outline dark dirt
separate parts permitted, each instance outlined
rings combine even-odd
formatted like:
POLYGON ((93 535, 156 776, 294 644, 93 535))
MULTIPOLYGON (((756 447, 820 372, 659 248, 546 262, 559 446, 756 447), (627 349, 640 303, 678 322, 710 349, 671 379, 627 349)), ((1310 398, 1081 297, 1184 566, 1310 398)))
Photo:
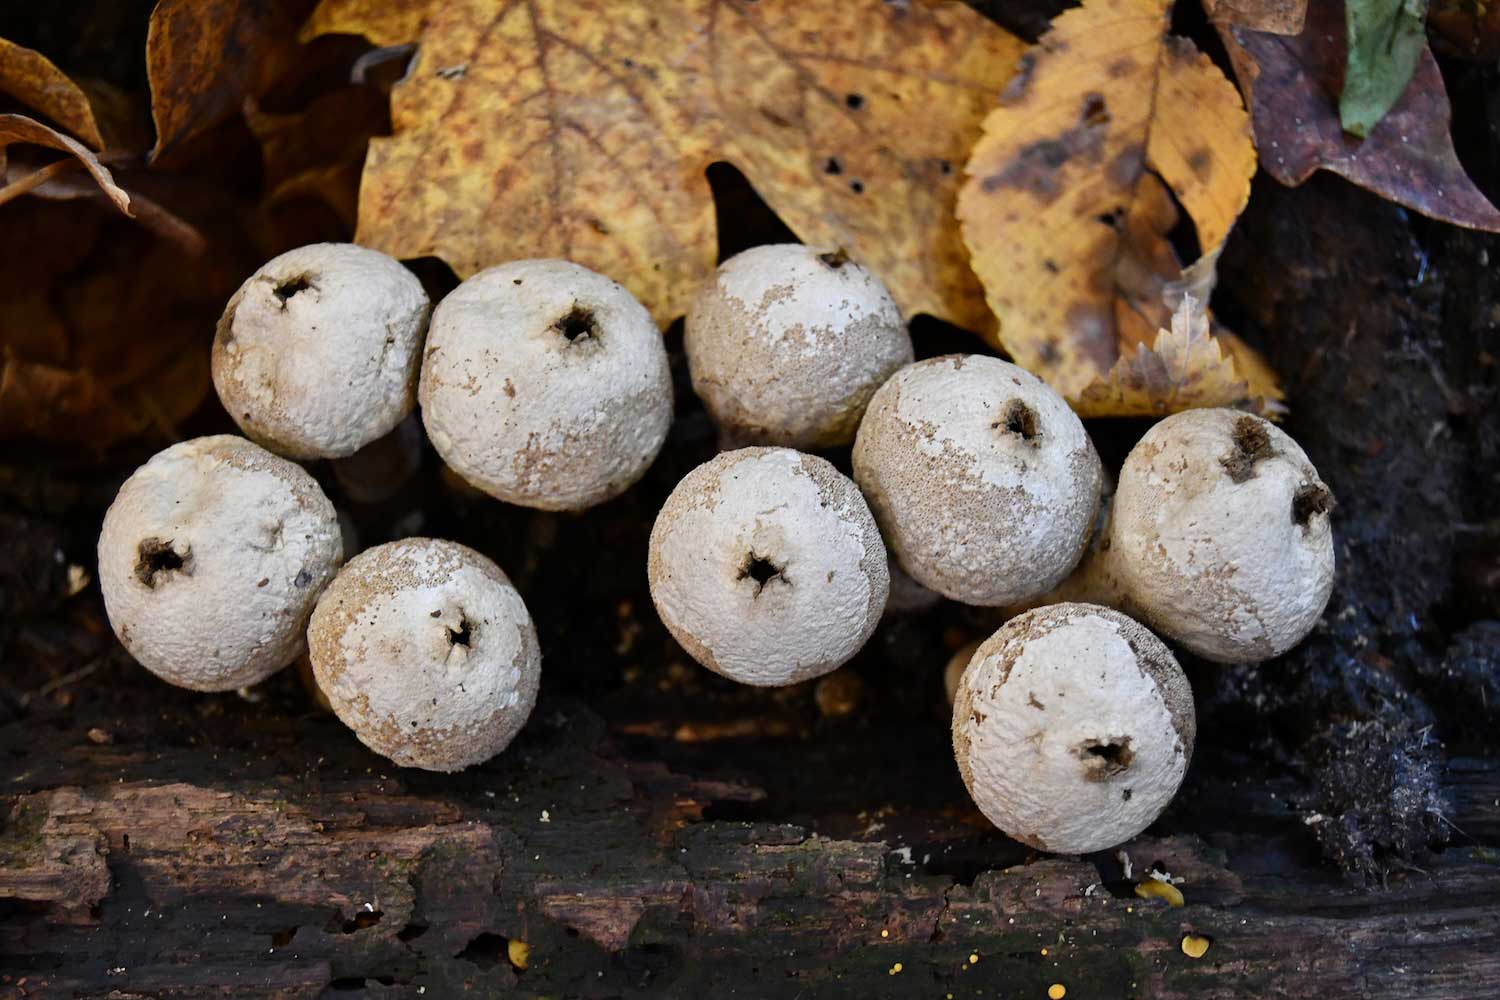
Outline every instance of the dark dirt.
MULTIPOLYGON (((415 983, 569 995, 715 995, 730 983, 760 983, 756 996, 858 987, 864 995, 908 995, 857 929, 888 926, 938 997, 962 984, 1039 991, 1065 977, 1074 996, 1148 994, 1165 983, 1188 994, 1221 974, 1244 994, 1410 988, 1394 977, 1434 956, 1400 951, 1412 927, 1493 926, 1500 736, 1500 502, 1500 239, 1427 223, 1325 174, 1292 191, 1262 178, 1226 252, 1214 307, 1285 376, 1291 411, 1285 423, 1337 497, 1338 578, 1325 620, 1304 645, 1274 663, 1228 669, 1185 659, 1199 702, 1199 746, 1183 793, 1137 848, 1137 861, 1189 872, 1187 911, 1146 910, 1114 857, 1049 860, 995 832, 971 807, 952 763, 941 674, 950 653, 996 626, 991 613, 952 604, 884 621, 864 652, 833 679, 770 692, 739 687, 697 667, 670 638, 652 610, 643 567, 652 518, 677 480, 716 451, 716 433, 689 388, 678 326, 669 331, 679 415, 663 454, 643 482, 619 499, 582 515, 546 514, 495 504, 454 483, 427 446, 419 472, 387 500, 356 503, 325 464, 312 469, 369 545, 414 533, 453 537, 495 557, 528 599, 547 661, 541 705, 515 749, 491 765, 453 777, 398 771, 364 751, 285 671, 248 695, 198 695, 168 687, 128 660, 110 633, 95 584, 76 592, 114 488, 152 449, 142 447, 99 462, 55 456, 8 461, 0 473, 0 800, 0 871, 39 842, 26 811, 77 785, 95 805, 135 793, 85 834, 107 844, 106 894, 70 911, 72 861, 12 867, 39 881, 0 900, 0 971, 20 978, 77 975, 98 996, 124 954, 180 987, 196 947, 310 995, 322 989, 401 995, 415 983), (289 904, 252 866, 223 885, 212 878, 259 843, 285 883, 327 884, 325 896, 289 904), (128 820, 137 807, 155 823, 207 831, 196 852, 146 845, 128 820), (1209 927, 1226 966, 1172 967, 1179 933, 1209 927), (1368 931, 1358 961, 1344 958, 1344 929, 1286 923, 1327 906, 1368 931), (141 930, 172 888, 174 951, 141 930), (358 909, 368 885, 385 889, 390 917, 358 909), (509 939, 531 941, 532 970, 511 967, 509 939), (1392 886, 1382 904, 1338 884, 1337 870, 1362 889, 1392 886), (430 840, 481 823, 490 840, 430 840), (1072 948, 1072 966, 1037 957, 1043 945, 1072 948), (1317 974, 1281 957, 1294 952, 1333 964, 1317 974), (145 798, 174 782, 184 789, 177 806, 145 798), (1102 887, 1098 899, 1073 896, 1079 876, 1102 887), (232 912, 241 936, 209 941, 232 912), (318 830, 279 826, 300 809, 318 830), (573 788, 606 787, 602 803, 573 788)), ((1448 66, 1470 173, 1500 182, 1500 71, 1448 66)), ((790 236, 730 167, 712 168, 724 254, 790 236)), ((920 357, 981 348, 969 335, 920 316, 913 326, 920 357)), ((1091 425, 1106 463, 1116 468, 1145 424, 1122 420, 1091 425)), ((1473 996, 1478 964, 1426 983, 1424 995, 1473 996)), ((193 435, 234 429, 212 400, 185 430, 193 435)), ((439 295, 454 283, 442 265, 426 260, 415 268, 439 295)), ((1032 34, 1046 20, 1031 11, 998 19, 1032 34)))

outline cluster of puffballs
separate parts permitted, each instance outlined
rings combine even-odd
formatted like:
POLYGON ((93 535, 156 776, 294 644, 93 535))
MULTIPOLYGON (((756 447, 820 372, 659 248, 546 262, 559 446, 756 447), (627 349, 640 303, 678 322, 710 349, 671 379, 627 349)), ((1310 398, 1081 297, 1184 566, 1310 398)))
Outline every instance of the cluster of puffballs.
MULTIPOLYGON (((1189 410, 1158 422, 1128 455, 1112 492, 1086 429, 1064 400, 1031 373, 992 356, 954 355, 917 362, 902 315, 879 278, 844 255, 793 244, 757 247, 727 260, 701 289, 686 315, 684 344, 693 385, 728 448, 680 480, 651 530, 647 570, 653 603, 671 636, 705 668, 746 685, 787 686, 832 672, 860 651, 887 610, 926 596, 1004 610, 1010 620, 950 667, 955 760, 976 806, 1005 833, 1043 850, 1072 853, 1102 849, 1137 835, 1163 811, 1183 779, 1196 735, 1191 688, 1162 635, 1206 660, 1256 662, 1289 650, 1319 621, 1332 587, 1331 495, 1298 445, 1266 419, 1233 410, 1189 410), (852 446, 852 478, 811 452, 852 446)), ((211 366, 220 398, 245 435, 189 439, 156 455, 126 481, 106 516, 99 545, 100 580, 112 626, 131 655, 165 680, 200 691, 232 690, 256 683, 306 653, 331 710, 368 746, 399 764, 452 772, 503 751, 525 722, 539 690, 541 652, 526 605, 503 571, 479 552, 450 541, 411 537, 368 549, 347 562, 335 508, 297 460, 346 458, 391 432, 416 407, 437 454, 464 481, 505 503, 577 512, 620 495, 652 465, 672 421, 672 388, 661 334, 647 310, 618 283, 566 260, 523 260, 480 271, 431 308, 419 281, 397 261, 360 246, 319 243, 270 260, 233 296, 216 331, 211 366)))

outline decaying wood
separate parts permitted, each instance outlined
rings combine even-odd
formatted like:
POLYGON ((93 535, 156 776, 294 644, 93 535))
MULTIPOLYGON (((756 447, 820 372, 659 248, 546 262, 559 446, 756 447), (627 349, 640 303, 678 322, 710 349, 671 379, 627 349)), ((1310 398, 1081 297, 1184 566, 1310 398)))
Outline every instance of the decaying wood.
MULTIPOLYGON (((1114 858, 1021 857, 1021 863, 950 876, 912 836, 871 823, 863 836, 825 836, 797 826, 704 819, 704 812, 763 799, 760 789, 679 774, 662 763, 625 759, 597 716, 579 705, 544 706, 515 749, 490 765, 453 777, 382 768, 330 719, 294 719, 242 749, 179 747, 152 751, 71 731, 0 748, 15 766, 6 783, 0 858, 0 992, 16 996, 316 996, 363 989, 368 995, 675 996, 1043 996, 1057 982, 1072 996, 1338 996, 1475 997, 1500 977, 1500 854, 1479 844, 1500 837, 1500 765, 1461 759, 1449 771, 1458 844, 1380 893, 1353 890, 1320 865, 1275 787, 1237 787, 1201 807, 1227 817, 1212 835, 1143 837, 1127 846, 1137 880, 1151 864, 1180 877, 1185 907, 1136 898, 1114 858), (1180 948, 1185 933, 1209 937, 1209 952, 1195 961, 1180 948), (527 943, 523 969, 512 961, 511 941, 527 943)), ((961 817, 933 838, 957 849, 969 825, 961 817)))

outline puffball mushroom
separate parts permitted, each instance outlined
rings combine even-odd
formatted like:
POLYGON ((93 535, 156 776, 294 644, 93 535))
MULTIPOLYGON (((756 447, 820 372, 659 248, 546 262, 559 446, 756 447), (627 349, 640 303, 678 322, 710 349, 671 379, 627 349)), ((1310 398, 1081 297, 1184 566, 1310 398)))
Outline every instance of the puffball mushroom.
POLYGON ((504 749, 521 729, 536 702, 542 661, 536 633, 524 602, 503 571, 480 553, 454 542, 428 538, 409 538, 371 548, 348 563, 320 599, 307 632, 315 680, 336 714, 365 745, 400 765, 449 772, 485 761, 504 749))
POLYGON ((1114 500, 1106 562, 1132 610, 1158 631, 1200 656, 1219 662, 1255 662, 1276 656, 1295 646, 1317 623, 1331 594, 1335 554, 1329 516, 1334 498, 1301 448, 1286 434, 1264 418, 1229 409, 1198 409, 1177 413, 1152 426, 1123 463, 1114 500))
POLYGON ((1066 402, 1038 378, 1010 363, 984 356, 955 355, 919 362, 901 369, 877 391, 860 426, 853 453, 853 472, 902 568, 921 584, 952 599, 975 605, 998 606, 1022 603, 1055 587, 1077 563, 1087 543, 1100 496, 1101 464, 1086 431, 1066 402))
POLYGON ((889 583, 885 549, 871 513, 856 486, 824 459, 782 448, 753 447, 720 454, 689 473, 671 493, 656 520, 650 538, 648 572, 652 600, 669 632, 703 666, 730 679, 756 686, 788 685, 828 673, 854 656, 872 634, 886 605, 889 583))
POLYGON ((702 288, 687 312, 684 341, 694 389, 728 441, 820 450, 850 443, 871 396, 886 378, 913 359, 913 347, 900 311, 880 278, 837 251, 825 252, 799 244, 752 247, 724 262, 702 288))
POLYGON ((1034 609, 1008 622, 978 648, 958 685, 953 711, 952 741, 961 777, 979 810, 1008 836, 1039 849, 1059 853, 1085 853, 1109 848, 1142 832, 1173 798, 1186 772, 1195 740, 1195 717, 1190 686, 1171 653, 1148 629, 1119 612, 1092 604, 1060 604, 1034 609))
POLYGON ((489 268, 468 279, 439 303, 433 315, 419 389, 423 420, 430 440, 446 463, 468 483, 503 501, 546 510, 583 510, 619 495, 642 476, 660 451, 672 419, 672 382, 661 335, 649 313, 623 286, 581 266, 562 260, 525 260, 489 268))
POLYGON ((169 683, 199 691, 225 691, 255 684, 297 658, 305 647, 305 628, 317 598, 338 567, 343 552, 337 513, 314 479, 303 469, 238 436, 223 435, 186 440, 157 454, 125 481, 105 516, 98 545, 99 577, 108 617, 123 646, 146 668, 169 683))
POLYGON ((297 248, 268 261, 237 290, 218 323, 211 356, 213 381, 223 405, 247 436, 279 454, 298 459, 345 457, 390 432, 414 407, 422 343, 431 305, 418 279, 396 260, 380 252, 352 244, 324 243, 297 248))

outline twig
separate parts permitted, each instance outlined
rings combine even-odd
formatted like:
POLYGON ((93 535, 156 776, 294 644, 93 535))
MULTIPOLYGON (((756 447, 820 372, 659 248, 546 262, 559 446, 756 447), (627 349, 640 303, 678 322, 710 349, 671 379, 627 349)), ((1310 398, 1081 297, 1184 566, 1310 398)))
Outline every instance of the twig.
POLYGON ((40 168, 0 189, 0 205, 30 192, 53 178, 78 164, 78 160, 69 158, 60 160, 40 168))
POLYGON ((33 699, 44 697, 64 686, 86 678, 98 670, 103 663, 103 657, 97 657, 82 667, 49 681, 36 691, 20 695, 19 702, 22 708, 26 707, 33 699))

